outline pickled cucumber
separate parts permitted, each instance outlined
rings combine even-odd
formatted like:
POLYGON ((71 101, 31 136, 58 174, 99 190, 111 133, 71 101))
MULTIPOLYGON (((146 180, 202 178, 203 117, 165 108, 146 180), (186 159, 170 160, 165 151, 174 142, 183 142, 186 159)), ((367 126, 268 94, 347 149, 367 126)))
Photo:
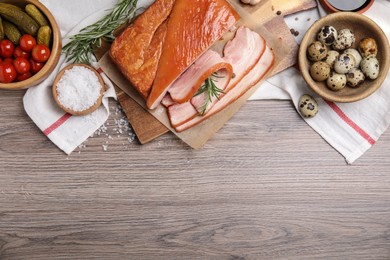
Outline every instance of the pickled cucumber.
POLYGON ((51 39, 52 35, 52 32, 50 26, 41 26, 39 30, 38 29, 37 38, 37 43, 39 44, 43 44, 50 48, 51 39))
POLYGON ((13 5, 8 4, 4 3, 0 3, 0 15, 16 25, 16 26, 24 32, 34 36, 36 36, 39 26, 37 22, 31 17, 26 13, 20 10, 13 5))
POLYGON ((32 17, 40 26, 45 26, 49 25, 49 23, 45 16, 35 5, 31 4, 27 4, 25 8, 26 13, 32 17))
POLYGON ((16 45, 19 44, 20 36, 21 38, 21 33, 15 25, 5 20, 3 20, 2 23, 4 31, 5 36, 12 42, 16 45))

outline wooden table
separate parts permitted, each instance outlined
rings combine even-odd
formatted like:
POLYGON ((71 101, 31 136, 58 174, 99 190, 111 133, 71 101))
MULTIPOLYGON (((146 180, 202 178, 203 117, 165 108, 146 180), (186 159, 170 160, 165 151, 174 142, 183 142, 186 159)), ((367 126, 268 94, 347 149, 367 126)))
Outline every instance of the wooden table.
POLYGON ((49 141, 24 113, 22 102, 23 92, 0 91, 0 259, 267 259, 390 259, 390 131, 386 132, 375 146, 351 166, 346 165, 345 160, 300 118, 289 101, 250 101, 202 150, 196 151, 190 149, 172 134, 167 134, 144 146, 140 146, 130 133, 117 134, 114 121, 124 115, 115 112, 116 103, 112 101, 113 112, 109 119, 108 132, 92 138, 68 157, 49 141), (108 145, 105 152, 102 145, 108 145))

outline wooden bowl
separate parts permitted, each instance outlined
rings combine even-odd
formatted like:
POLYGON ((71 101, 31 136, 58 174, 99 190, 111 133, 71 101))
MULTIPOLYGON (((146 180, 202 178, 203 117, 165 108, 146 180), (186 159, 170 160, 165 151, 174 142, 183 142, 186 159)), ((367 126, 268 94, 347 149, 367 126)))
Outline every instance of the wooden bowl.
POLYGON ((389 70, 390 62, 389 56, 390 54, 390 49, 388 39, 380 27, 370 19, 360 14, 349 12, 338 12, 329 15, 315 22, 306 33, 301 43, 299 50, 299 66, 303 77, 312 90, 326 100, 338 102, 354 102, 365 98, 375 92, 381 85, 385 79, 389 70), (312 62, 307 59, 307 47, 316 40, 317 35, 321 28, 326 25, 334 26, 338 30, 346 28, 352 30, 355 35, 356 41, 353 48, 356 48, 358 44, 363 38, 370 37, 376 40, 378 47, 378 51, 377 58, 380 64, 380 72, 378 78, 374 80, 367 79, 357 88, 346 87, 339 91, 333 91, 326 87, 326 82, 317 82, 312 79, 309 72, 309 69, 312 62))
POLYGON ((53 83, 52 90, 53 97, 59 107, 66 112, 77 116, 86 115, 91 113, 97 109, 102 104, 102 100, 105 90, 105 85, 103 80, 100 74, 93 68, 87 65, 83 64, 70 64, 62 69, 58 74, 55 79, 53 83), (98 78, 101 86, 100 95, 98 99, 94 105, 87 109, 82 111, 73 111, 73 110, 63 106, 59 100, 58 97, 57 89, 57 85, 59 81, 65 72, 65 71, 73 68, 75 66, 82 66, 87 68, 94 72, 95 74, 98 78))
POLYGON ((47 8, 37 0, 0 0, 1 3, 7 3, 19 6, 23 8, 28 4, 33 4, 45 15, 49 22, 52 29, 52 39, 51 54, 48 60, 42 69, 37 73, 31 77, 23 81, 10 83, 0 83, 0 89, 14 90, 25 89, 38 84, 44 80, 49 76, 56 66, 59 60, 62 50, 60 30, 53 16, 47 8))

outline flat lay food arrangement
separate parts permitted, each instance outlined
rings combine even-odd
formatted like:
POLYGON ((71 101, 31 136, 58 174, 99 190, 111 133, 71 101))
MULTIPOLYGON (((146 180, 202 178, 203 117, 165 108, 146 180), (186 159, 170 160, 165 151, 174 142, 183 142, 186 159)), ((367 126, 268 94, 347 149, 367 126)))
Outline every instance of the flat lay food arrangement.
MULTIPOLYGON (((0 88, 13 89, 32 88, 51 75, 47 82, 52 92, 48 102, 56 105, 53 111, 53 124, 66 113, 77 117, 102 112, 105 98, 110 91, 123 94, 134 103, 133 109, 146 111, 161 127, 161 134, 168 129, 193 148, 201 148, 240 108, 262 85, 266 80, 294 65, 298 65, 301 75, 308 85, 306 93, 302 93, 296 100, 295 108, 308 121, 322 111, 317 98, 322 98, 327 102, 355 102, 368 97, 381 87, 388 74, 390 60, 385 58, 390 54, 387 36, 376 23, 362 14, 342 12, 327 15, 317 21, 305 32, 298 51, 298 44, 292 40, 299 35, 298 31, 287 27, 283 21, 283 15, 315 7, 316 2, 303 0, 294 4, 281 1, 207 0, 197 1, 175 0, 155 0, 148 6, 138 9, 139 1, 120 0, 100 18, 74 30, 63 38, 63 50, 58 26, 53 16, 42 4, 35 0, 19 1, 0 1, 0 35, 3 39, 0 43, 0 88), (94 53, 97 49, 103 51, 98 64, 94 53), (320 97, 313 96, 313 92, 320 97)), ((30 113, 26 107, 27 113, 36 121, 30 113)))

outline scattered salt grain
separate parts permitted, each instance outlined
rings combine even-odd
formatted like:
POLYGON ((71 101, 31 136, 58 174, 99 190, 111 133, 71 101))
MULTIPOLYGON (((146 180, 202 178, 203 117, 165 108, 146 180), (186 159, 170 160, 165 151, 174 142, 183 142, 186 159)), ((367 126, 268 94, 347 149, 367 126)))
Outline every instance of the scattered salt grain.
POLYGON ((91 70, 85 67, 81 66, 74 66, 73 68, 66 70, 56 86, 58 95, 58 100, 65 108, 70 109, 74 111, 83 111, 88 109, 94 105, 98 100, 100 96, 101 88, 102 87, 98 78, 95 73, 91 70))

